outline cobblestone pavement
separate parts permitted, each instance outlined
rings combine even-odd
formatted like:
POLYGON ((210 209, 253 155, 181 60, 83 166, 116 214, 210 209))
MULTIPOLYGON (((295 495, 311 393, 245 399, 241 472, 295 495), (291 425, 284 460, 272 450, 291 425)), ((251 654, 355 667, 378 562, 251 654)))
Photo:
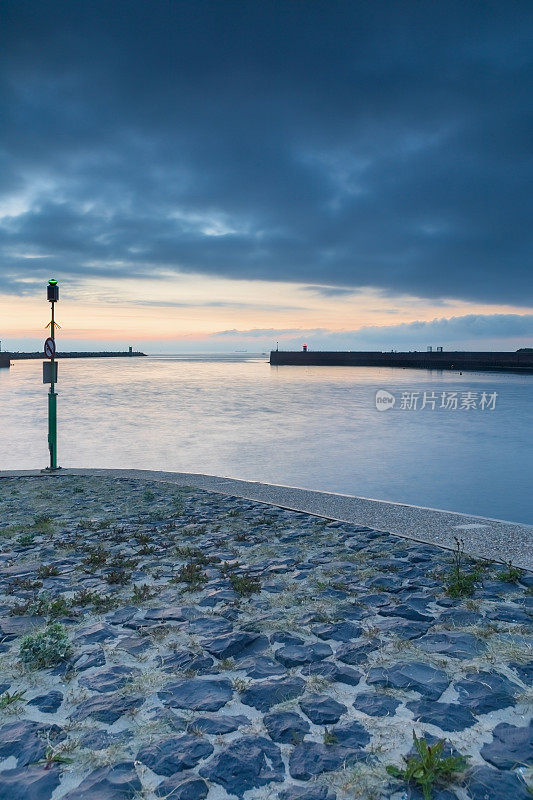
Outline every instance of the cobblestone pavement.
POLYGON ((423 798, 419 790, 389 776, 386 765, 400 766, 413 745, 413 732, 430 743, 444 738, 446 751, 468 756, 468 766, 433 792, 434 800, 520 800, 531 796, 531 720, 533 653, 531 618, 533 575, 520 570, 464 557, 457 574, 451 552, 352 523, 340 522, 235 497, 137 479, 67 476, 52 480, 44 476, 0 479, 0 800, 118 800, 124 798, 322 800, 353 798, 423 798), (461 588, 472 588, 471 596, 451 597, 449 583, 459 576, 461 588))

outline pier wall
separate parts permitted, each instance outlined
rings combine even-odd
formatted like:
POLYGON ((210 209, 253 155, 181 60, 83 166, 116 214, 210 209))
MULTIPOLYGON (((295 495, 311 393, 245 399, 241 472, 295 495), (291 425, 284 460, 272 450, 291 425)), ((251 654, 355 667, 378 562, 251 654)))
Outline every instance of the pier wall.
POLYGON ((366 366, 438 369, 471 370, 492 370, 533 372, 533 351, 499 352, 452 351, 444 352, 399 352, 389 353, 378 351, 306 351, 270 351, 270 365, 315 366, 366 366))

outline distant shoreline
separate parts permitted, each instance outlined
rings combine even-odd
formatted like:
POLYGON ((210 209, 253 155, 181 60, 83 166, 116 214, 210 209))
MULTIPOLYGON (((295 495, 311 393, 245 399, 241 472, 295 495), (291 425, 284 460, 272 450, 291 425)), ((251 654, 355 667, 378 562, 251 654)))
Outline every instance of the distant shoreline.
MULTIPOLYGON (((87 358, 110 357, 146 357, 145 353, 138 351, 131 352, 127 351, 91 351, 87 352, 81 351, 74 351, 72 352, 62 352, 56 353, 55 359, 68 358, 87 358)), ((1 354, 1 355, 12 360, 45 359, 43 352, 11 352, 7 351, 1 354)))

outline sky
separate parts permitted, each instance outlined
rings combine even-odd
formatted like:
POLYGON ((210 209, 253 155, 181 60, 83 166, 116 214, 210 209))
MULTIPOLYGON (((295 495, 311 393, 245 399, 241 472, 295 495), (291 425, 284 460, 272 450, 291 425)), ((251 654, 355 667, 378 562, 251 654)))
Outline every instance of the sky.
POLYGON ((59 349, 122 349, 130 344, 146 352, 266 351, 272 348, 351 349, 515 349, 533 344, 532 210, 533 4, 528 0, 470 0, 111 0, 0 0, 0 100, 4 115, 0 131, 0 336, 3 350, 40 349, 49 312, 45 288, 49 277, 60 281, 59 349))

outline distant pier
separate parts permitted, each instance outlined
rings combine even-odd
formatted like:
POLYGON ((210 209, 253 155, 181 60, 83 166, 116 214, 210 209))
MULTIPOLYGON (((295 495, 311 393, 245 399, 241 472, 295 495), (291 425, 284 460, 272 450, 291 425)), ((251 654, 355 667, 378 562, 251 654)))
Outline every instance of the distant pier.
MULTIPOLYGON (((118 351, 114 352, 106 351, 96 351, 86 352, 81 351, 77 352, 60 352, 56 353, 56 359, 80 358, 117 358, 146 357, 145 353, 138 351, 118 351)), ((10 361, 18 360, 45 359, 43 351, 29 352, 11 352, 7 351, 0 354, 0 367, 10 367, 10 361)))
POLYGON ((370 351, 289 351, 273 350, 270 354, 270 365, 313 366, 356 366, 379 367, 420 368, 420 369, 505 371, 533 373, 533 349, 526 349, 513 352, 437 351, 392 352, 370 351))

